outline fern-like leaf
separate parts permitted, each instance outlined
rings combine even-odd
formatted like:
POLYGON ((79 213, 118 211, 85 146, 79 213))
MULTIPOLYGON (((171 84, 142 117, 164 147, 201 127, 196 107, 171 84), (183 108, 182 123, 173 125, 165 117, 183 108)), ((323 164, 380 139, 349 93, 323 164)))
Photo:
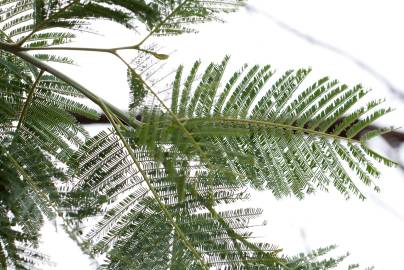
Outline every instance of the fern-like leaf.
MULTIPOLYGON (((273 73, 268 66, 261 67, 255 66, 249 69, 244 68, 234 74, 221 90, 220 85, 228 58, 222 64, 209 64, 194 90, 190 90, 191 82, 185 80, 184 87, 180 90, 183 67, 179 69, 174 83, 171 109, 177 116, 215 166, 227 171, 232 171, 234 180, 243 182, 247 180, 257 187, 271 189, 277 197, 292 194, 301 197, 317 188, 326 189, 330 182, 347 197, 352 193, 361 198, 365 198, 354 181, 351 172, 356 173, 364 184, 378 188, 374 181, 380 173, 368 160, 376 155, 370 155, 365 142, 368 137, 373 137, 382 132, 372 131, 368 134, 365 129, 375 120, 392 110, 380 109, 373 113, 374 109, 381 102, 373 101, 349 114, 349 109, 353 108, 368 92, 359 85, 352 88, 324 77, 299 93, 299 86, 308 75, 311 70, 288 71, 279 77, 271 86, 266 86, 273 73), (264 91, 264 95, 259 97, 258 93, 264 91)), ((168 124, 172 116, 160 117, 161 128, 174 128, 175 124, 168 124)), ((385 164, 394 164, 380 156, 377 160, 384 160, 385 164)), ((194 68, 189 76, 195 78, 194 68)))

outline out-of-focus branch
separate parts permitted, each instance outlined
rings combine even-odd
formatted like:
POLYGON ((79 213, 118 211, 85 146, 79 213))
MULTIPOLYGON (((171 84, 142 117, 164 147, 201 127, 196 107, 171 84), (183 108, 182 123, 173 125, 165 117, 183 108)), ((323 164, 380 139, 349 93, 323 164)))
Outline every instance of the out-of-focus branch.
MULTIPOLYGON (((245 9, 249 12, 262 15, 271 21, 279 27, 284 30, 312 44, 328 50, 334 53, 351 61, 363 70, 367 72, 374 77, 384 84, 389 91, 397 97, 404 102, 404 91, 397 88, 382 74, 360 59, 346 51, 326 42, 320 40, 314 37, 295 28, 283 21, 272 15, 267 12, 257 9, 253 5, 247 4, 245 9)), ((394 148, 398 148, 404 141, 404 133, 396 131, 391 131, 391 132, 381 135, 389 145, 394 148)), ((371 126, 366 129, 362 132, 380 128, 376 126, 371 126)), ((400 169, 404 171, 404 165, 400 160, 399 165, 400 169)), ((356 137, 360 137, 359 133, 356 137)))
MULTIPOLYGON (((392 131, 381 135, 392 147, 396 147, 402 143, 404 143, 404 133, 403 133, 396 131, 392 131)), ((78 122, 82 124, 90 125, 93 124, 109 124, 109 122, 107 118, 104 114, 101 114, 100 118, 97 120, 89 119, 82 116, 76 115, 75 116, 78 122)), ((382 127, 374 126, 370 126, 366 128, 352 139, 359 139, 362 134, 369 131, 377 129, 379 129, 382 127)), ((336 124, 337 124, 344 119, 342 117, 340 120, 335 123, 335 125, 330 127, 331 131, 333 129, 336 124)), ((141 121, 141 117, 142 116, 138 115, 135 117, 137 121, 141 121)))
POLYGON ((312 44, 323 48, 333 52, 351 61, 377 79, 383 83, 391 93, 395 95, 403 101, 404 101, 404 91, 401 91, 396 87, 382 74, 360 59, 346 51, 343 50, 333 45, 317 39, 312 36, 297 29, 280 20, 267 12, 257 9, 251 5, 247 4, 246 7, 247 11, 252 13, 259 14, 267 18, 277 25, 277 26, 290 33, 312 44))

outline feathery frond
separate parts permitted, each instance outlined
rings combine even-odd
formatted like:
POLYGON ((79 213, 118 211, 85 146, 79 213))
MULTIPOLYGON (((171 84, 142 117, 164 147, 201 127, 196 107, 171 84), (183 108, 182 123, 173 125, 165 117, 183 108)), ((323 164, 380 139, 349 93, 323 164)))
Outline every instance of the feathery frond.
MULTIPOLYGON (((352 192, 361 198, 365 198, 353 181, 351 172, 356 173, 364 184, 378 188, 374 181, 380 174, 369 159, 376 156, 370 154, 366 141, 375 131, 370 134, 366 129, 374 120, 391 111, 391 109, 376 109, 381 101, 371 101, 367 105, 352 112, 348 110, 353 107, 369 92, 358 85, 352 88, 324 77, 299 93, 299 86, 311 70, 286 71, 272 86, 266 86, 273 75, 269 66, 254 66, 248 69, 244 67, 230 77, 221 89, 221 82, 228 57, 220 64, 209 64, 197 85, 190 89, 199 62, 196 63, 182 89, 180 89, 183 67, 179 68, 173 85, 171 109, 190 132, 206 154, 215 164, 224 168, 231 168, 237 181, 248 181, 256 187, 270 189, 277 197, 292 194, 302 197, 318 188, 325 189, 331 183, 348 198, 352 192), (262 97, 257 94, 265 93, 262 97)), ((377 160, 389 165, 394 164, 381 156, 377 160)), ((161 125, 169 125, 170 115, 161 125)))

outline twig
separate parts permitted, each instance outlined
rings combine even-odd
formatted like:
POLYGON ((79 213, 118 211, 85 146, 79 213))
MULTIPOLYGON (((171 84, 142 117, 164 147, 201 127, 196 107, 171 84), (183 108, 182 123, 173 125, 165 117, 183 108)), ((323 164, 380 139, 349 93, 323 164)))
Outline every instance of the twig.
POLYGON ((30 91, 27 97, 20 115, 16 129, 17 132, 20 128, 23 122, 28 111, 29 106, 33 99, 36 88, 44 72, 45 71, 41 70, 34 83, 32 86, 30 91))
POLYGON ((291 26, 285 22, 272 15, 267 12, 257 9, 251 5, 247 4, 246 6, 246 10, 251 13, 260 14, 270 20, 282 29, 302 39, 311 44, 324 48, 351 61, 359 67, 364 70, 384 84, 385 84, 388 90, 399 98, 404 101, 404 91, 401 91, 396 87, 382 74, 366 63, 362 60, 346 51, 326 42, 320 40, 291 26))

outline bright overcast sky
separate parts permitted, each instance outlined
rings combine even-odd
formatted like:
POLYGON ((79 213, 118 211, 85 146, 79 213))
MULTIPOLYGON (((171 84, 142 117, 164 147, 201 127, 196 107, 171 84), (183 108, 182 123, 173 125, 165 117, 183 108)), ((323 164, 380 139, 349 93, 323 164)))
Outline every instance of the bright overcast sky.
MULTIPOLYGON (((280 1, 257 0, 249 2, 251 9, 226 16, 227 24, 209 24, 201 26, 199 35, 186 35, 174 38, 155 39, 164 54, 173 52, 167 62, 166 73, 180 63, 189 65, 195 60, 220 61, 226 53, 232 55, 231 68, 237 69, 243 62, 271 64, 275 69, 282 71, 287 68, 312 67, 314 76, 329 75, 349 84, 361 83, 367 88, 373 88, 375 97, 386 97, 388 105, 398 109, 379 123, 386 125, 404 126, 402 101, 388 91, 385 83, 348 58, 312 43, 291 32, 295 29, 320 41, 331 45, 365 63, 380 76, 386 79, 398 89, 404 89, 404 78, 402 71, 404 40, 402 33, 404 4, 400 1, 350 1, 346 0, 334 1, 309 0, 297 1, 286 0, 280 1), (293 28, 286 29, 282 22, 293 28)), ((257 195, 250 205, 264 208, 264 218, 268 224, 257 233, 285 250, 287 255, 333 244, 339 245, 337 253, 351 252, 349 263, 359 262, 363 267, 373 265, 378 269, 388 270, 401 269, 404 238, 404 195, 404 178, 402 173, 395 169, 386 169, 380 180, 381 194, 368 193, 368 201, 362 202, 355 199, 346 202, 340 195, 320 193, 303 201, 292 199, 275 201, 267 191, 257 195)), ((125 109, 128 102, 128 90, 125 67, 109 55, 90 54, 91 56, 76 58, 80 67, 64 68, 65 72, 71 75, 113 104, 125 109)), ((43 241, 43 250, 49 254, 57 265, 54 269, 94 269, 71 240, 48 224, 44 230, 43 241)), ((142 37, 109 23, 101 23, 105 37, 88 37, 77 45, 94 46, 133 45, 142 37)), ((374 148, 387 154, 394 154, 398 150, 391 149, 382 141, 375 141, 374 148)))

